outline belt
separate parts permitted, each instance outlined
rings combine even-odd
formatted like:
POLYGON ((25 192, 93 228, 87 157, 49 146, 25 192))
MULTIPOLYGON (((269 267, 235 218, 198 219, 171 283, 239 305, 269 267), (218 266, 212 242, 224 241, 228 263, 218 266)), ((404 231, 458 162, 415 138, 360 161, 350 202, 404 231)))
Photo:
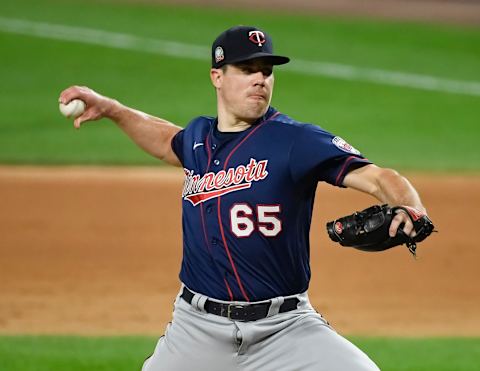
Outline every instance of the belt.
MULTIPOLYGON (((254 304, 243 304, 230 303, 232 304, 218 302, 207 299, 204 305, 204 308, 207 313, 218 315, 232 320, 245 321, 253 321, 266 318, 272 301, 254 304)), ((279 309, 279 313, 287 312, 296 309, 299 302, 298 298, 294 297, 286 299, 279 309)), ((184 287, 181 296, 190 305, 195 294, 185 287, 184 287)))

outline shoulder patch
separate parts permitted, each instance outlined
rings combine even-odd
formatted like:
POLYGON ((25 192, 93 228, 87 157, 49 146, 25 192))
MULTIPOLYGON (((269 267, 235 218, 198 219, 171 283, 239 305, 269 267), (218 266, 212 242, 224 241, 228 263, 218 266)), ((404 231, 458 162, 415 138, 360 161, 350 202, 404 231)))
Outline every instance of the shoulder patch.
POLYGON ((357 155, 361 154, 360 153, 360 151, 359 151, 349 144, 343 139, 341 137, 335 136, 332 140, 332 142, 336 147, 345 152, 350 153, 357 155))

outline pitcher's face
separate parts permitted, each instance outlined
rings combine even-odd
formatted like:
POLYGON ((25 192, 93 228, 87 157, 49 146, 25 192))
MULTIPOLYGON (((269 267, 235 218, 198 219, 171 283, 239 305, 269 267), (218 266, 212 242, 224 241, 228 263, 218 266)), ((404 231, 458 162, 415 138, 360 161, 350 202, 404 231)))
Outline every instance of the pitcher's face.
POLYGON ((212 69, 211 75, 212 81, 218 92, 217 98, 226 110, 231 113, 236 117, 247 122, 253 122, 266 113, 271 101, 274 83, 273 66, 266 58, 258 58, 252 60, 232 65, 228 65, 223 69, 212 69))

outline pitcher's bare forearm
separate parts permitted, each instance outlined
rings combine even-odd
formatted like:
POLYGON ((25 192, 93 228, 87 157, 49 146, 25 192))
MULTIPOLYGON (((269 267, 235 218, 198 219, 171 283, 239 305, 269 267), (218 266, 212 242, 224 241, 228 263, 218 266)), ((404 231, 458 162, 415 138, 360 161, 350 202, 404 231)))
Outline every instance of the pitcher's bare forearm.
POLYGON ((427 212, 421 201, 418 193, 409 181, 394 170, 390 169, 383 169, 382 174, 378 179, 378 187, 375 195, 378 199, 391 205, 406 205, 411 206, 423 212, 427 212))
POLYGON ((158 118, 126 106, 111 98, 104 96, 89 88, 84 86, 72 86, 61 92, 59 101, 65 104, 74 99, 79 99, 86 103, 86 109, 83 114, 75 118, 74 123, 74 127, 79 129, 83 123, 98 120, 102 118, 108 118, 118 125, 135 143, 149 154, 175 166, 181 166, 180 162, 176 155, 172 149, 171 144, 172 139, 181 129, 181 128, 163 119, 158 118))
POLYGON ((374 165, 366 165, 347 174, 343 183, 346 187, 353 188, 372 195, 380 201, 392 205, 405 205, 413 207, 425 213, 425 209, 416 190, 406 178, 402 176, 396 171, 391 169, 381 168, 374 165))
POLYGON ((182 129, 168 121, 145 113, 125 106, 115 100, 108 112, 104 115, 114 122, 141 148, 148 153, 174 166, 181 166, 180 162, 171 147, 172 138, 182 129))
MULTIPOLYGON (((426 210, 421 201, 418 193, 407 179, 394 170, 381 168, 371 164, 354 170, 347 174, 342 185, 370 194, 383 203, 387 203, 392 206, 401 205, 412 207, 416 209, 421 213, 426 213, 426 210)), ((415 235, 412 222, 408 216, 403 212, 399 212, 393 219, 389 230, 390 236, 395 236, 399 227, 403 224, 403 231, 412 237, 415 235)))

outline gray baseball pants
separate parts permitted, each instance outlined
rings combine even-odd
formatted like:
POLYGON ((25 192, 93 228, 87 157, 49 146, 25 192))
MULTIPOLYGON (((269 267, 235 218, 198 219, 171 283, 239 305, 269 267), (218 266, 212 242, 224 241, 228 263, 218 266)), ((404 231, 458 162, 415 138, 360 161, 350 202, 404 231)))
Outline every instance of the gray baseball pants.
POLYGON ((315 311, 309 301, 307 293, 296 295, 300 302, 296 310, 278 314, 279 308, 285 298, 273 298, 267 318, 249 322, 234 321, 217 315, 206 313, 203 307, 208 298, 199 294, 195 295, 190 305, 180 297, 181 289, 174 305, 173 320, 167 327, 165 335, 160 338, 152 356, 145 361, 142 371, 228 371, 233 370, 256 371, 308 371, 312 370, 337 371, 371 371, 379 369, 369 357, 354 345, 334 331, 322 316, 315 311))

